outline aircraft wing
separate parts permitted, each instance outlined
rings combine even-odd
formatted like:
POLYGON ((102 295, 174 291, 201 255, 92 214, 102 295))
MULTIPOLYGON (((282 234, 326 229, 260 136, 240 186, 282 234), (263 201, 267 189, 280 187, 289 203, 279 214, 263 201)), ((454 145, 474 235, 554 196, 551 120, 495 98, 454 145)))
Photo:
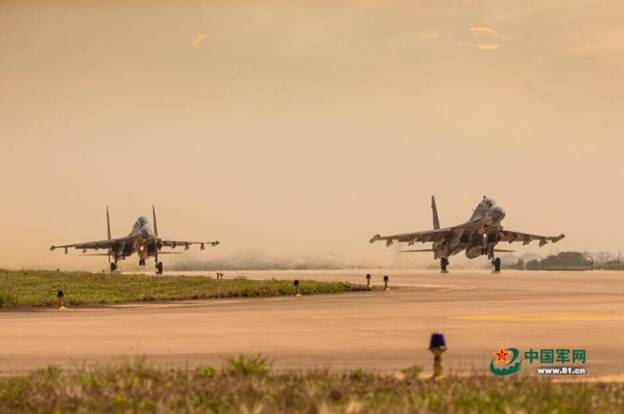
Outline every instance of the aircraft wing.
POLYGON ((161 239, 160 242, 161 247, 170 247, 174 249, 178 246, 184 246, 185 249, 189 249, 191 245, 200 245, 201 250, 205 249, 205 245, 210 245, 214 247, 221 243, 218 241, 199 242, 193 241, 173 240, 161 239))
POLYGON ((62 245, 52 245, 50 248, 51 252, 58 248, 64 248, 67 252, 67 249, 72 248, 79 250, 89 250, 93 249, 95 250, 112 248, 124 242, 125 238, 118 238, 120 239, 115 239, 95 241, 62 245))
POLYGON ((416 242, 420 242, 424 243, 429 242, 434 242, 442 239, 452 232, 452 228, 447 228, 443 229, 437 229, 425 231, 384 236, 377 234, 370 239, 369 242, 373 243, 377 241, 385 241, 387 246, 389 246, 395 242, 407 242, 408 244, 412 244, 416 242))
POLYGON ((558 236, 546 236, 530 234, 506 230, 502 230, 498 232, 499 242, 509 242, 510 244, 514 242, 522 242, 524 246, 530 243, 535 240, 539 240, 539 246, 541 247, 549 242, 555 243, 564 238, 565 236, 563 233, 558 236))

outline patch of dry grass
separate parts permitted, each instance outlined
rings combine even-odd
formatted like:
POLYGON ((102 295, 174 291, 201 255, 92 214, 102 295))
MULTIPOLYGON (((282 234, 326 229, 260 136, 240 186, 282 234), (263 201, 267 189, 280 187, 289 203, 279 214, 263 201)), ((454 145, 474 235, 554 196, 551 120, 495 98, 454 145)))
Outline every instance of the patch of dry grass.
POLYGON ((32 412, 109 413, 136 412, 161 413, 182 412, 205 413, 507 413, 607 413, 624 412, 624 387, 620 384, 563 383, 533 377, 500 378, 491 376, 451 377, 434 382, 421 379, 416 375, 418 369, 405 369, 403 375, 390 375, 358 369, 346 372, 322 371, 301 371, 273 372, 263 356, 249 357, 242 356, 227 361, 219 371, 208 366, 195 369, 164 369, 156 367, 141 359, 132 363, 66 372, 54 366, 34 371, 30 375, 0 380, 0 413, 32 412))
MULTIPOLYGON (((37 271, 27 270, 16 271, 0 270, 0 310, 34 307, 57 306, 57 290, 64 290, 66 304, 70 306, 85 304, 98 304, 155 301, 222 298, 243 297, 260 297, 294 295, 293 282, 288 280, 250 280, 243 278, 217 280, 209 277, 193 276, 161 276, 76 272, 37 271)), ((301 282, 300 291, 305 294, 337 293, 362 290, 366 287, 342 282, 323 282, 307 280, 301 282)))

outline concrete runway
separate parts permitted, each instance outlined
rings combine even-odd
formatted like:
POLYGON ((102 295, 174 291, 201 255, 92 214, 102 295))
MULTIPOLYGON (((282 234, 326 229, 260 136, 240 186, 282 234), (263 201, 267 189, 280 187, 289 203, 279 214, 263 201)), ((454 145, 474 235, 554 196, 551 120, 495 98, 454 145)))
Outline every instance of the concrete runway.
MULTIPOLYGON (((499 275, 475 271, 458 271, 444 276, 432 271, 389 271, 392 290, 316 296, 176 302, 39 311, 0 313, 0 375, 8 375, 52 363, 72 367, 142 356, 165 365, 219 365, 226 356, 242 353, 262 353, 270 357, 277 368, 298 367, 368 368, 393 371, 416 363, 430 369, 432 357, 427 349, 430 333, 437 331, 445 333, 448 349, 444 361, 447 370, 457 372, 486 371, 493 352, 502 347, 515 347, 521 350, 549 348, 586 349, 588 377, 622 376, 624 372, 624 272, 505 272, 499 275)), ((248 278, 291 278, 364 282, 363 271, 309 271, 305 272, 245 272, 248 278)), ((374 272, 373 284, 380 286, 383 273, 374 272)), ((535 371, 524 361, 523 372, 535 371)), ((238 273, 226 273, 226 279, 238 273)))

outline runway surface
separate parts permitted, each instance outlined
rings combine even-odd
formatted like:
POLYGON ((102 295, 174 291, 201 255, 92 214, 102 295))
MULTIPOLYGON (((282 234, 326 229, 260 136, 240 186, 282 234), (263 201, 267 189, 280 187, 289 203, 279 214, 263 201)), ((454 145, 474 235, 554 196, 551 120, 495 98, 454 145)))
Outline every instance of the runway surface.
MULTIPOLYGON (((389 273, 391 290, 316 296, 176 302, 51 310, 0 313, 0 375, 7 375, 54 363, 67 368, 142 356, 164 365, 220 365, 224 358, 241 353, 263 353, 273 361, 276 368, 301 367, 365 368, 394 370, 417 364, 430 368, 432 358, 427 349, 431 332, 444 332, 448 347, 444 358, 446 370, 459 372, 486 371, 493 352, 503 347, 514 347, 524 351, 530 349, 585 349, 587 377, 624 375, 624 272, 505 272, 499 275, 483 272, 458 271, 445 276, 432 271, 376 271, 372 282, 380 287, 382 274, 389 273)), ((304 272, 245 272, 248 278, 291 278, 325 280, 346 280, 364 283, 363 271, 308 271, 304 272)), ((537 367, 524 361, 523 372, 529 373, 537 367)), ((238 272, 226 273, 226 278, 237 276, 238 272)))

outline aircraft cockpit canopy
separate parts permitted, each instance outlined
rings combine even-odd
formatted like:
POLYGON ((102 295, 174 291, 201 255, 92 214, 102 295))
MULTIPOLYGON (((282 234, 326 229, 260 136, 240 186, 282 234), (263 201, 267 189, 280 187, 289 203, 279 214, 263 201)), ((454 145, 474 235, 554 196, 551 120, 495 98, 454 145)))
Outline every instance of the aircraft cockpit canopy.
POLYGON ((481 204, 482 207, 489 208, 495 205, 496 203, 493 199, 486 196, 484 196, 482 201, 481 204))

